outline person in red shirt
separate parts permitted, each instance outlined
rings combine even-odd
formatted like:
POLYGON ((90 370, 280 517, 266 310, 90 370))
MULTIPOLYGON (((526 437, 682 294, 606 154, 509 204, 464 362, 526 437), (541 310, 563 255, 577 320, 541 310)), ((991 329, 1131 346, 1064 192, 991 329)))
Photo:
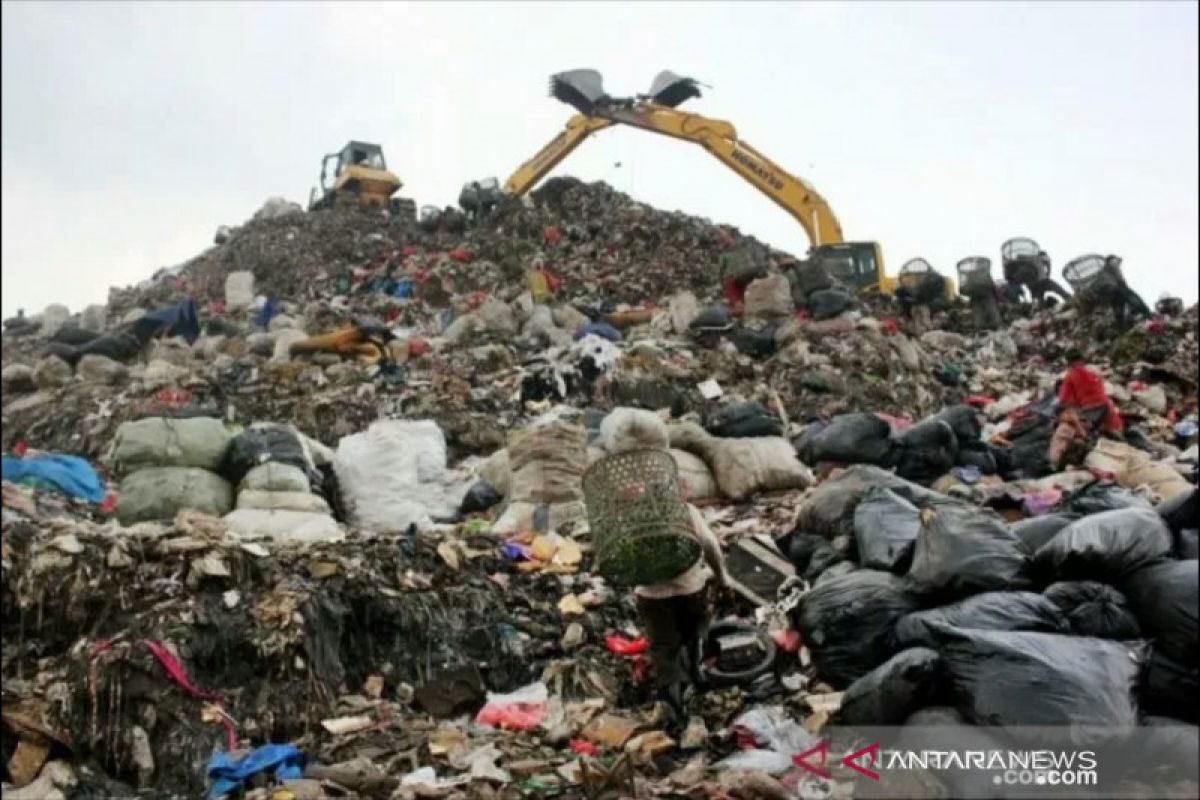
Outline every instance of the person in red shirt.
POLYGON ((1067 352, 1068 369, 1058 391, 1059 412, 1058 425, 1051 439, 1049 454, 1051 465, 1057 469, 1071 444, 1087 440, 1096 427, 1103 433, 1118 437, 1123 429, 1123 421, 1115 405, 1105 391, 1103 379, 1083 363, 1083 356, 1077 349, 1067 352))

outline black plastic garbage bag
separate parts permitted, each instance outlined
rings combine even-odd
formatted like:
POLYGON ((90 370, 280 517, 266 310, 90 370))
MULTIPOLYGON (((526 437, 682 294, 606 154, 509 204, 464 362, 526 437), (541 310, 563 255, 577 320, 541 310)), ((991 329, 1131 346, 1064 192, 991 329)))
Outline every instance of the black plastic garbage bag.
POLYGON ((739 353, 757 359, 767 359, 777 351, 778 347, 773 331, 757 331, 745 328, 737 327, 728 333, 727 336, 739 353))
POLYGON ((970 724, 963 715, 955 708, 951 706, 930 706, 912 713, 903 721, 906 726, 926 727, 955 726, 966 726, 970 724))
POLYGON ((98 332, 82 328, 77 325, 71 324, 62 326, 51 338, 52 343, 53 342, 76 346, 84 344, 98 338, 100 334, 98 332))
POLYGON ((485 480, 479 480, 470 488, 464 497, 460 506, 460 513, 465 514, 483 512, 495 506, 503 500, 503 495, 485 480))
POLYGON ((884 488, 875 488, 868 491, 854 512, 855 539, 860 564, 866 568, 882 570, 902 575, 906 573, 911 563, 914 546, 921 527, 920 512, 917 507, 890 489, 884 488))
POLYGON ((728 330, 733 325, 733 318, 729 309, 719 306, 706 309, 700 312, 690 324, 689 328, 693 331, 718 330, 728 330))
POLYGON ((807 295, 807 306, 815 322, 833 318, 850 308, 853 304, 853 299, 848 292, 838 289, 826 289, 813 292, 807 295))
POLYGON ((1028 574, 1028 559, 1019 540, 999 515, 981 508, 955 503, 941 503, 924 510, 922 528, 917 539, 908 579, 916 594, 935 601, 947 601, 987 591, 1027 589, 1031 584, 1028 574))
POLYGON ((1012 531, 1021 541, 1027 553, 1033 554, 1065 527, 1080 518, 1079 514, 1059 512, 1061 513, 1050 513, 1020 521, 1010 526, 1012 531))
POLYGON ((828 568, 844 560, 842 555, 825 539, 816 535, 797 532, 792 537, 789 545, 788 556, 797 574, 809 580, 813 580, 828 568))
POLYGON ((1064 581, 1052 584, 1043 591, 1044 596, 1056 605, 1063 614, 1074 634, 1114 640, 1126 640, 1138 638, 1141 634, 1140 626, 1125 597, 1116 589, 1108 585, 1092 581, 1064 581))
POLYGON ((824 481, 801 503, 797 519, 797 530, 818 534, 830 539, 840 536, 854 537, 854 517, 857 507, 870 489, 877 487, 888 488, 918 507, 947 500, 946 496, 905 480, 888 471, 875 466, 855 465, 824 481))
POLYGON ((1142 675, 1139 690, 1139 702, 1147 712, 1175 717, 1192 722, 1200 722, 1200 705, 1194 701, 1200 694, 1200 667, 1194 664, 1186 665, 1161 652, 1153 651, 1142 675))
POLYGON ((759 402, 745 402, 726 405, 711 415, 707 421, 706 428, 713 435, 724 438, 763 437, 781 436, 783 432, 781 421, 759 402))
POLYGON ((1197 560, 1168 562, 1143 568, 1124 579, 1119 585, 1140 625, 1144 635, 1150 637, 1155 650, 1189 667, 1193 667, 1200 663, 1200 631, 1200 593, 1197 588, 1200 571, 1197 560))
POLYGON ((1133 695, 1145 651, 1140 644, 1133 647, 1102 639, 1035 632, 988 631, 938 627, 935 633, 957 709, 976 725, 1056 727, 1076 727, 1076 737, 1095 745, 1124 736, 1137 724, 1138 714, 1133 695))
POLYGON ((1002 472, 1001 462, 996 458, 996 448, 985 446, 981 448, 964 448, 960 446, 958 461, 958 466, 977 468, 982 475, 994 475, 1002 472))
POLYGON ((274 462, 295 466, 303 471, 319 485, 319 478, 313 475, 311 466, 300 441, 292 431, 281 425, 268 425, 245 429, 231 440, 220 469, 220 474, 236 487, 251 469, 263 463, 274 462))
POLYGON ((966 447, 973 443, 979 442, 983 428, 982 418, 977 409, 969 405, 963 404, 958 404, 946 408, 934 415, 929 419, 945 422, 951 427, 961 447, 966 447))
POLYGON ((1170 531, 1157 513, 1148 508, 1129 508, 1093 514, 1078 520, 1065 527, 1033 555, 1035 571, 1047 580, 1092 580, 1114 582, 1145 567, 1169 558, 1172 550, 1170 531))
POLYGON ((858 566, 852 561, 839 561, 829 566, 819 573, 812 585, 816 586, 824 583, 847 575, 857 570, 858 566))
POLYGON ((935 419, 923 421, 912 426, 897 437, 898 449, 896 472, 902 478, 923 484, 930 484, 946 473, 958 463, 959 447, 953 430, 947 422, 935 419))
POLYGON ((1190 492, 1183 492, 1171 499, 1163 502, 1156 506, 1156 510, 1173 532, 1177 534, 1183 530, 1200 528, 1200 514, 1197 507, 1198 503, 1197 498, 1198 490, 1194 489, 1190 492))
POLYGON ((807 464, 826 462, 849 464, 859 463, 886 466, 891 466, 894 447, 890 425, 884 420, 872 413, 855 413, 836 416, 825 426, 809 426, 799 438, 796 444, 798 455, 807 464))
POLYGON ((1200 557, 1200 530, 1193 528, 1179 531, 1174 537, 1175 541, 1175 554, 1179 559, 1194 560, 1200 557))
POLYGON ((1103 512, 1128 508, 1152 508, 1151 504, 1143 498, 1115 484, 1099 482, 1095 482, 1065 496, 1053 510, 1079 513, 1085 516, 1103 512))
POLYGON ((883 663, 895 653, 892 633, 896 621, 917 608, 916 601, 907 591, 901 579, 887 573, 871 570, 858 570, 848 575, 822 583, 803 597, 795 613, 796 626, 811 654, 820 677, 836 688, 844 688, 883 663))
POLYGON ((935 646, 937 642, 935 631, 939 627, 1001 631, 1026 631, 1060 633, 1068 633, 1068 622, 1057 606, 1050 599, 1032 592, 985 592, 943 607, 915 612, 904 617, 897 624, 895 634, 897 644, 904 647, 923 646, 935 646))
POLYGON ((901 651, 881 665, 857 680, 846 689, 839 709, 833 719, 834 724, 855 725, 897 725, 934 698, 939 681, 940 657, 934 650, 919 647, 901 651))

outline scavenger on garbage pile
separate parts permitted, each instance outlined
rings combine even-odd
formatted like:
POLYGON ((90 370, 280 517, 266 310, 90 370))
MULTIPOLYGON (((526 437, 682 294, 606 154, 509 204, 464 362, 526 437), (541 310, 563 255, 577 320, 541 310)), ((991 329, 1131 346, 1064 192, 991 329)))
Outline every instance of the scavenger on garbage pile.
POLYGON ((1079 305, 1085 312, 1093 312, 1101 308, 1112 310, 1116 332, 1125 332, 1131 322, 1149 317, 1152 313, 1141 297, 1128 284, 1121 269, 1122 259, 1115 255, 1100 256, 1095 254, 1089 254, 1074 259, 1063 267, 1063 276, 1074 288, 1079 305))
POLYGON ((1058 390, 1058 423, 1051 440, 1048 454, 1051 465, 1056 469, 1060 467, 1071 446, 1077 443, 1087 443, 1095 430, 1108 435, 1119 436, 1123 428, 1123 421, 1117 408, 1105 391, 1103 379, 1084 364, 1082 353, 1077 349, 1071 349, 1065 356, 1069 366, 1058 390))
POLYGON ((945 310, 949 304, 947 293, 947 279, 937 273, 925 259, 915 258, 905 263, 900 270, 895 296, 900 305, 904 317, 911 321, 913 334, 919 336, 931 328, 931 312, 945 310))
MULTIPOLYGON (((667 703, 680 726, 685 718, 684 691, 689 681, 696 690, 703 686, 701 671, 702 649, 708 634, 715 592, 728 585, 724 556, 719 543, 697 508, 688 504, 686 524, 672 529, 670 514, 662 514, 647 527, 638 514, 628 513, 628 524, 644 524, 638 529, 615 533, 639 536, 642 542, 691 534, 699 545, 698 552, 690 565, 685 558, 676 558, 674 564, 664 564, 661 578, 635 586, 638 616, 649 645, 660 696, 667 703)), ((669 439, 666 427, 654 413, 637 409, 615 409, 601 425, 601 437, 608 455, 594 464, 593 483, 607 474, 620 474, 623 492, 632 503, 645 505, 653 516, 652 502, 683 504, 683 497, 651 496, 663 465, 674 466, 668 453, 669 439)), ((588 508, 604 524, 622 524, 622 518, 604 520, 604 510, 588 508)), ((646 557, 654 557, 656 551, 646 547, 646 557)), ((637 539, 628 544, 615 546, 635 547, 637 539)))

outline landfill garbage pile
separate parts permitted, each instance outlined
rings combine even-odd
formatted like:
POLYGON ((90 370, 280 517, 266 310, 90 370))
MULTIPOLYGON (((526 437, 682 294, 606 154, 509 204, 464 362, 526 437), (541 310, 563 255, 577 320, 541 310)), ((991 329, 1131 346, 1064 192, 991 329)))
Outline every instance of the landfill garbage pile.
MULTIPOLYGON (((434 222, 345 207, 309 212, 277 199, 196 258, 74 315, 62 305, 6 322, 3 339, 3 752, 5 797, 635 797, 853 797, 871 789, 845 770, 823 781, 795 760, 827 737, 854 753, 857 725, 919 731, 949 723, 999 737, 996 726, 1065 726, 1097 748, 1195 739, 1197 694, 1197 307, 1114 331, 1111 317, 1067 307, 1010 313, 1004 330, 974 331, 965 309, 951 307, 918 332, 886 298, 862 302, 826 295, 802 305, 784 267, 795 260, 709 221, 651 209, 603 185, 556 178, 526 200, 507 199, 481 220, 444 212, 434 222), (602 476, 618 491, 608 513, 657 513, 676 527, 711 528, 729 567, 698 668, 704 686, 685 695, 681 718, 655 692, 653 656, 633 593, 611 566, 657 574, 633 549, 609 548, 614 529, 595 510, 602 476), (1056 464, 1047 456, 1061 429, 1056 387, 1070 350, 1080 349, 1123 423, 1121 435, 1075 435, 1056 464), (644 473, 629 485, 618 464, 644 473)), ((1103 775, 1105 797, 1138 782, 1155 794, 1197 795, 1196 762, 1158 747, 1159 771, 1103 775)), ((893 796, 960 796, 972 792, 971 774, 934 773, 893 796)), ((658 547, 681 564, 696 555, 691 541, 658 547)))

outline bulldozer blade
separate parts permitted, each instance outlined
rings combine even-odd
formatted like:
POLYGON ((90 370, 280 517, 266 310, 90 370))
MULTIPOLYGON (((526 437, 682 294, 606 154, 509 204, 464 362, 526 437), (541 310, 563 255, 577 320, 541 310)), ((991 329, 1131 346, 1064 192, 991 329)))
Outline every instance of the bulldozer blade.
POLYGON ((648 94, 652 101, 660 105, 675 108, 692 97, 700 97, 699 82, 691 78, 680 76, 668 70, 664 70, 655 77, 652 83, 648 94))
POLYGON ((597 70, 581 69, 558 73, 550 77, 550 92, 551 96, 571 106, 585 116, 590 116, 595 107, 609 98, 603 88, 601 75, 597 70))

